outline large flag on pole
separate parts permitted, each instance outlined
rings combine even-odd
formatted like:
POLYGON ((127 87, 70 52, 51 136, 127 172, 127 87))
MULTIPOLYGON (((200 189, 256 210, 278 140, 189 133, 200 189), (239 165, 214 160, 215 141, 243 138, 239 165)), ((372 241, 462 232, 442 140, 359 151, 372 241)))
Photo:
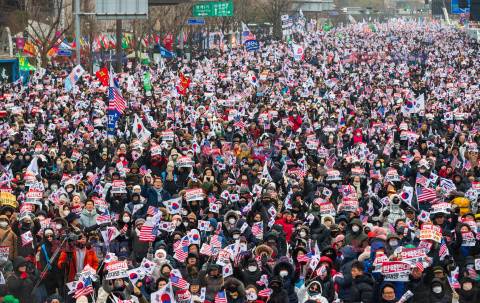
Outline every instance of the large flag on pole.
POLYGON ((116 123, 121 114, 123 113, 126 107, 126 104, 119 86, 115 78, 112 70, 111 69, 109 79, 110 84, 109 95, 109 111, 108 124, 107 135, 114 135, 116 123))
POLYGON ((242 22, 243 35, 243 39, 245 44, 245 50, 248 52, 259 49, 259 44, 256 39, 255 37, 244 23, 242 22))

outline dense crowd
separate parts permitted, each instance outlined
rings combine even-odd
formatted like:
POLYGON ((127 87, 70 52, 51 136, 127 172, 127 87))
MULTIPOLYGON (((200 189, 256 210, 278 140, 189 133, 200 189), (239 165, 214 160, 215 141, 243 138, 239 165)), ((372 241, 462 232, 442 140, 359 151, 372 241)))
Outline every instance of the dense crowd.
POLYGON ((360 23, 334 29, 295 33, 284 42, 262 37, 259 50, 247 53, 241 48, 194 53, 190 61, 179 58, 158 61, 150 66, 126 64, 124 73, 112 74, 127 105, 116 124, 114 135, 107 134, 110 92, 94 75, 84 73, 68 93, 63 81, 74 67, 54 64, 32 75, 29 83, 0 83, 2 113, 0 119, 0 202, 0 295, 4 302, 38 303, 87 302, 223 303, 404 302, 480 302, 480 258, 478 195, 480 191, 479 147, 479 74, 478 42, 469 38, 464 29, 444 26, 434 21, 408 22, 395 18, 386 23, 368 25, 360 23), (293 58, 291 42, 304 48, 303 58, 293 58), (152 82, 143 86, 147 72, 152 82), (188 78, 191 82, 185 90, 181 86, 188 78))

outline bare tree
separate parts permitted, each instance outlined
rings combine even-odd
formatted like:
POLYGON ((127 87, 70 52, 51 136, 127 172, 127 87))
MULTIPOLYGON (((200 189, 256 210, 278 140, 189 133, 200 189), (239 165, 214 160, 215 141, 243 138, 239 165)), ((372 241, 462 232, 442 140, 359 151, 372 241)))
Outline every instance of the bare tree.
POLYGON ((281 37, 281 15, 287 13, 291 10, 293 1, 291 0, 261 0, 257 2, 257 6, 260 10, 264 12, 265 15, 269 22, 273 23, 273 35, 276 37, 281 37))
POLYGON ((50 50, 59 45, 58 40, 61 37, 71 28, 73 18, 64 18, 67 11, 71 12, 73 1, 61 0, 34 0, 29 3, 26 14, 19 14, 20 20, 16 21, 26 25, 26 30, 39 51, 41 65, 45 67, 47 63, 47 55, 50 50))

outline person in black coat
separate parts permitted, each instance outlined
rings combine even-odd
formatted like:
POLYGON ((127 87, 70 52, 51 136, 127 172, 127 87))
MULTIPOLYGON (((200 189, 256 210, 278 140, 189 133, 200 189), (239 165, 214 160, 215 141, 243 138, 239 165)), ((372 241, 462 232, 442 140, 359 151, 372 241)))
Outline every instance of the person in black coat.
POLYGON ((291 303, 298 303, 298 297, 295 291, 295 282, 299 280, 299 275, 294 269, 293 265, 289 261, 288 257, 282 256, 277 262, 274 267, 273 272, 274 276, 280 276, 283 283, 283 289, 285 289, 288 295, 289 301, 291 303))
POLYGON ((53 246, 52 242, 55 237, 53 229, 47 228, 44 231, 42 244, 40 250, 40 260, 41 268, 43 271, 50 261, 50 266, 46 273, 44 281, 48 296, 55 294, 57 287, 61 291, 63 291, 63 280, 62 275, 58 267, 58 254, 56 259, 52 261, 52 258, 56 248, 53 246))
POLYGON ((460 279, 461 289, 457 290, 459 297, 459 303, 461 303, 480 302, 480 290, 473 279, 469 277, 464 277, 460 279))
POLYGON ((426 298, 430 296, 430 285, 434 277, 434 271, 432 266, 428 266, 423 273, 416 267, 412 268, 412 273, 409 278, 409 282, 405 286, 405 291, 409 290, 413 293, 413 297, 409 301, 409 303, 423 303, 426 298))
POLYGON ((451 303, 452 301, 452 296, 448 295, 445 291, 445 287, 443 283, 440 279, 436 278, 435 277, 430 285, 430 303, 451 303))
POLYGON ((278 276, 274 276, 270 281, 270 287, 273 291, 269 298, 268 299, 267 303, 290 303, 289 297, 283 286, 283 282, 282 278, 278 276))
POLYGON ((351 271, 353 279, 352 285, 350 293, 350 303, 358 303, 362 302, 364 303, 368 303, 372 302, 372 299, 374 280, 370 273, 364 273, 365 267, 362 261, 356 261, 352 264, 351 271))
POLYGON ((250 258, 247 263, 247 265, 245 269, 241 269, 240 263, 239 266, 234 267, 234 276, 244 283, 244 285, 248 285, 252 284, 255 285, 259 285, 255 282, 260 281, 262 275, 267 273, 260 268, 259 269, 257 262, 254 258, 250 258))
POLYGON ((24 257, 18 256, 14 258, 13 263, 14 272, 7 278, 6 283, 9 293, 19 300, 19 303, 29 303, 36 302, 31 290, 33 290, 38 278, 35 276, 34 269, 28 270, 27 263, 24 257))

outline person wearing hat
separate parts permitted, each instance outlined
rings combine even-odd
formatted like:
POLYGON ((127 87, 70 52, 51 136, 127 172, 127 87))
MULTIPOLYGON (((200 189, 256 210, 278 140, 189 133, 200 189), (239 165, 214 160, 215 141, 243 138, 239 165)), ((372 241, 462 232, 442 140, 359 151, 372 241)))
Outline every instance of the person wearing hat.
POLYGON ((139 169, 139 165, 135 162, 131 164, 130 171, 126 173, 126 178, 125 180, 128 184, 128 182, 132 182, 135 185, 143 186, 144 184, 143 175, 141 175, 139 169))
POLYGON ((225 279, 225 289, 227 297, 227 302, 230 303, 241 303, 245 302, 246 298, 245 293, 245 289, 244 285, 241 281, 234 277, 231 276, 225 279))
MULTIPOLYGON (((12 230, 9 224, 9 220, 7 216, 3 214, 4 215, 0 215, 0 242, 2 246, 7 246, 9 247, 9 251, 8 260, 12 261, 17 255, 17 245, 18 237, 12 230)), ((6 264, 1 264, 2 267, 6 264)))
POLYGON ((386 240, 387 250, 387 255, 389 256, 393 254, 396 249, 400 246, 400 242, 401 240, 399 236, 395 233, 389 233, 387 236, 386 240))
MULTIPOLYGON (((272 290, 273 291, 270 295, 267 302, 284 303, 292 303, 290 302, 288 294, 283 286, 283 282, 281 277, 279 276, 274 276, 269 282, 269 286, 272 290)), ((264 301, 267 299, 265 298, 262 300, 264 301)), ((262 298, 264 297, 259 297, 262 298)))
POLYGON ((345 237, 344 241, 344 245, 351 245, 355 247, 359 251, 363 251, 366 246, 368 246, 368 238, 366 234, 364 233, 363 229, 363 225, 362 221, 358 218, 353 218, 355 219, 352 219, 348 227, 349 231, 345 237))
POLYGON ((29 267, 25 258, 21 256, 16 256, 13 261, 13 272, 6 280, 6 284, 9 290, 9 293, 17 299, 19 303, 28 303, 35 302, 35 298, 32 291, 38 278, 34 272, 33 267, 29 267))
POLYGON ((223 284, 223 280, 221 270, 219 265, 215 264, 211 264, 210 262, 206 264, 205 263, 202 269, 199 273, 198 278, 200 282, 200 288, 206 287, 206 299, 210 302, 212 302, 219 291, 221 291, 223 284))
MULTIPOLYGON (((21 239, 21 235, 23 235, 28 232, 31 232, 32 235, 36 235, 40 231, 41 227, 39 220, 33 214, 29 212, 24 212, 23 214, 18 216, 18 218, 13 221, 11 229, 17 235, 17 239, 21 239)), ((26 258, 29 256, 35 256, 36 252, 31 245, 23 245, 22 241, 17 241, 17 254, 26 258)), ((33 244, 37 246, 37 241, 36 237, 33 237, 33 244)))

